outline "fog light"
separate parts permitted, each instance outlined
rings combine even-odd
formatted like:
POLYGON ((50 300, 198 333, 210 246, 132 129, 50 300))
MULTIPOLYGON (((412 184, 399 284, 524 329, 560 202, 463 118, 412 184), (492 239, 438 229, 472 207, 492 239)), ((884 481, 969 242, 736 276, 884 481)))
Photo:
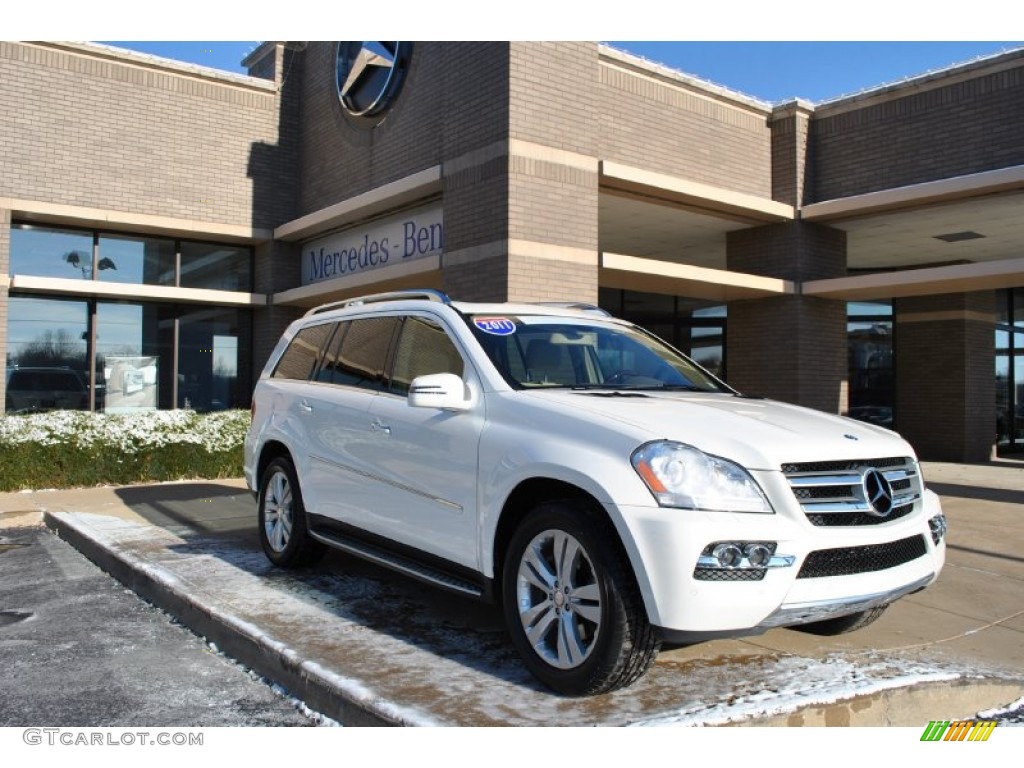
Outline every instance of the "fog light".
POLYGON ((713 557, 717 560, 720 566, 730 568, 739 566, 743 557, 743 552, 736 544, 730 543, 723 543, 716 546, 712 552, 713 557))
POLYGON ((945 536, 947 532, 947 524, 945 516, 940 513, 929 520, 929 526, 933 543, 937 546, 945 536))
POLYGON ((771 558, 773 553, 769 547, 761 543, 748 544, 744 549, 744 553, 750 566, 755 567, 765 567, 771 558))

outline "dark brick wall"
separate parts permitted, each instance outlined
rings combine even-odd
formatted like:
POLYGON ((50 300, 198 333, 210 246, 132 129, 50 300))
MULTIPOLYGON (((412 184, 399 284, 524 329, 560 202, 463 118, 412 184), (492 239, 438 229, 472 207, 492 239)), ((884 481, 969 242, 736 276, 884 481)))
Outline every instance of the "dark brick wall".
POLYGON ((504 138, 508 127, 508 43, 415 43, 407 79, 393 107, 381 123, 370 130, 346 120, 335 91, 334 72, 337 43, 311 42, 303 53, 299 118, 302 147, 300 162, 300 214, 312 212, 504 138))
POLYGON ((894 299, 896 399, 895 417, 897 430, 912 444, 922 459, 941 461, 984 461, 990 458, 996 435, 995 411, 994 344, 995 291, 894 299))
MULTIPOLYGON (((846 311, 844 302, 798 295, 787 295, 730 302, 728 306, 727 357, 728 384, 747 394, 759 395, 835 413, 844 410, 847 372, 846 339, 846 311)), ((728 269, 797 281, 835 277, 845 274, 845 232, 817 225, 795 222, 729 233, 727 243, 728 269)))
POLYGON ((1008 58, 1007 69, 967 79, 937 80, 918 88, 906 89, 903 95, 876 96, 858 108, 856 101, 819 108, 810 128, 814 157, 813 201, 827 200, 889 188, 1024 164, 1024 54, 1008 58))

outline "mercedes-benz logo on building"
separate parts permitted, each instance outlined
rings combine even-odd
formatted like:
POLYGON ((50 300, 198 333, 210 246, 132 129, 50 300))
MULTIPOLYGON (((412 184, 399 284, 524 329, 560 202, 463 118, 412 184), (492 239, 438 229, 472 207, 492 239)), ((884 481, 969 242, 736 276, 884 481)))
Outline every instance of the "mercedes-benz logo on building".
POLYGON ((870 468, 863 474, 863 486, 866 500, 871 508, 868 513, 880 517, 886 517, 891 513, 893 506, 893 492, 890 484, 883 474, 874 468, 870 468))
POLYGON ((336 66, 336 78, 337 92, 343 108, 350 115, 356 118, 369 119, 382 117, 393 103, 401 88, 408 68, 413 43, 405 42, 363 42, 340 42, 337 47, 336 66))

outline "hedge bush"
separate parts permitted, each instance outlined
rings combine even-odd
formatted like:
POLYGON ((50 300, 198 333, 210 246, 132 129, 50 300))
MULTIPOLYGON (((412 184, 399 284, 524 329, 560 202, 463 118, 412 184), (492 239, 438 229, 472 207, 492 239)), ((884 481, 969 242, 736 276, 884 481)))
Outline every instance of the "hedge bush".
POLYGON ((0 416, 0 491, 114 485, 199 478, 210 479, 242 476, 243 440, 249 424, 249 411, 230 411, 202 414, 187 410, 123 414, 94 414, 76 411, 56 411, 51 413, 0 416))

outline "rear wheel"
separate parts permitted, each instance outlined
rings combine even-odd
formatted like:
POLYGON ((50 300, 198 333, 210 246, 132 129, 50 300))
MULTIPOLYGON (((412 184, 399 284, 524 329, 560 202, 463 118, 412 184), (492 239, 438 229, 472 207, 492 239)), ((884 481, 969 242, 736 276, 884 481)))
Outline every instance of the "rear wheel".
POLYGON ((502 579, 503 611, 512 640, 528 669, 544 684, 565 695, 592 695, 627 686, 643 675, 656 657, 660 643, 649 623, 626 556, 616 544, 615 531, 590 505, 568 500, 542 503, 528 515, 512 537, 506 555, 502 579))
POLYGON ((883 605, 863 611, 843 616, 793 627, 795 629, 816 635, 831 636, 853 632, 869 625, 878 619, 889 606, 883 605))
POLYGON ((301 493, 293 464, 288 458, 278 457, 267 466, 262 478, 258 503, 260 539, 265 555, 276 565, 284 567, 297 567, 313 563, 322 556, 325 547, 309 535, 301 493))

